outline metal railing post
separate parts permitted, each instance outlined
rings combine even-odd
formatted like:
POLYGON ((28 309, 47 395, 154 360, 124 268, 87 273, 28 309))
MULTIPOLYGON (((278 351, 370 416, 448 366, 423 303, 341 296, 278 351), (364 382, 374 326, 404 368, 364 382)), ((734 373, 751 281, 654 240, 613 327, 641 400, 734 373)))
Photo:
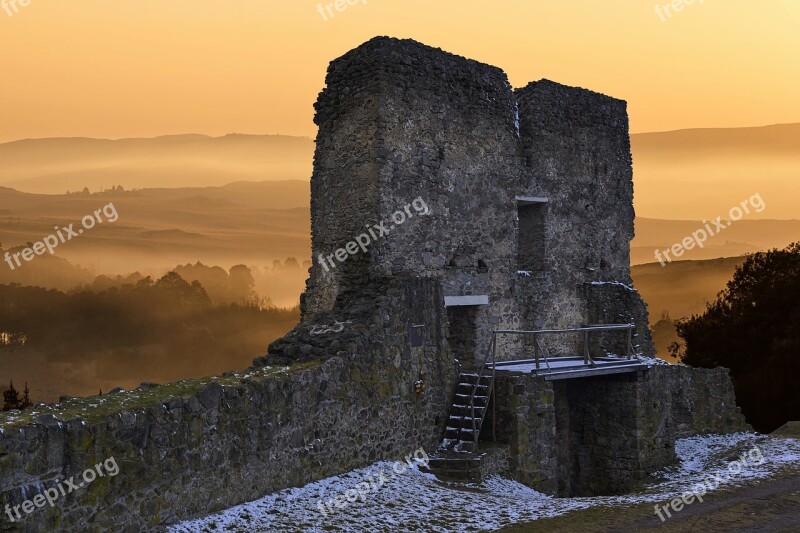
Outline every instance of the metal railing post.
POLYGON ((632 342, 633 326, 631 325, 628 330, 628 336, 627 349, 626 347, 627 353, 627 358, 630 359, 633 357, 632 342))
POLYGON ((590 357, 589 352, 589 334, 588 330, 584 330, 583 332, 584 350, 584 364, 589 364, 590 357))
MULTIPOLYGON (((477 447, 478 439, 476 433, 475 409, 474 401, 474 394, 471 401, 472 428, 473 434, 474 448, 473 452, 477 452, 477 447)), ((481 382, 480 381, 480 373, 477 379, 477 383, 481 382)))
MULTIPOLYGON (((496 333, 493 332, 492 343, 492 362, 493 366, 492 373, 492 383, 491 388, 489 392, 490 396, 493 392, 494 388, 496 385, 496 333)), ((496 404, 497 396, 498 395, 494 394, 494 400, 492 401, 493 411, 493 415, 492 417, 493 421, 492 434, 493 444, 496 444, 496 404)), ((491 397, 490 400, 486 400, 491 402, 491 397)))

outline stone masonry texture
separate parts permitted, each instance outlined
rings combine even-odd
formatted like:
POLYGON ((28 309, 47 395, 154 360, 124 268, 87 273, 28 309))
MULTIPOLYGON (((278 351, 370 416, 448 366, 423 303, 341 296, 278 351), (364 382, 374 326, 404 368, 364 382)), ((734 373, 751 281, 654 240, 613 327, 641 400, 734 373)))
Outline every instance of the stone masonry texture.
POLYGON ((733 388, 726 369, 702 370, 670 365, 656 365, 641 373, 549 382, 541 377, 528 375, 498 376, 496 401, 498 442, 509 444, 511 456, 510 476, 542 492, 565 497, 618 494, 628 491, 646 478, 648 474, 676 461, 674 443, 677 438, 700 434, 724 433, 751 430, 735 403, 733 388))

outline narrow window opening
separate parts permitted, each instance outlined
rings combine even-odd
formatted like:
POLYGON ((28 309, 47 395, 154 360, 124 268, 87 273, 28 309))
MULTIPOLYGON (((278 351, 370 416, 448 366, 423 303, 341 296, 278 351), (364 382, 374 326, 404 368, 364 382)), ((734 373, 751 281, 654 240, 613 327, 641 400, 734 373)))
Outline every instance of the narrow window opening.
POLYGON ((519 228, 518 235, 518 270, 526 272, 538 272, 546 269, 546 217, 548 205, 546 201, 532 201, 528 202, 520 201, 518 207, 519 228))

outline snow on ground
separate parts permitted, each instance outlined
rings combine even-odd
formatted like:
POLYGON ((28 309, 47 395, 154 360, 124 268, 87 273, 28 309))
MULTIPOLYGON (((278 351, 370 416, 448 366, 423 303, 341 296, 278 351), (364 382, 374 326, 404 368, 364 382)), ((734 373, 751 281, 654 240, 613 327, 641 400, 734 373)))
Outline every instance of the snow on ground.
MULTIPOLYGON (((647 502, 665 504, 687 492, 700 492, 701 485, 724 487, 769 477, 780 470, 800 466, 800 440, 776 438, 750 433, 683 438, 675 444, 680 464, 657 473, 659 481, 648 485, 636 493, 622 496, 581 498, 552 498, 511 480, 495 477, 480 484, 464 485, 443 483, 413 467, 397 475, 400 468, 395 462, 379 462, 369 467, 293 489, 288 489, 253 502, 241 505, 201 519, 184 522, 170 528, 171 532, 223 531, 246 532, 294 532, 365 531, 374 532, 419 531, 449 533, 495 530, 511 524, 560 515, 572 510, 604 505, 614 506, 647 502), (341 508, 318 506, 321 500, 327 501, 352 489, 361 489, 364 496, 341 508)), ((356 494, 354 490, 348 494, 354 499, 356 494)))

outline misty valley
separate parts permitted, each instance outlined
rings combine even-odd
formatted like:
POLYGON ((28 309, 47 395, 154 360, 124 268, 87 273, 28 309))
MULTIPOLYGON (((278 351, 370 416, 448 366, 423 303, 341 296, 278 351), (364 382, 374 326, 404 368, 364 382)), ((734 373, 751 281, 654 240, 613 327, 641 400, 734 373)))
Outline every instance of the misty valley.
MULTIPOLYGON (((61 396, 88 396, 119 387, 126 389, 134 388, 142 382, 167 382, 185 378, 219 374, 247 367, 253 358, 264 353, 269 343, 289 331, 299 319, 298 307, 279 308, 255 291, 256 283, 250 269, 240 264, 228 270, 198 264, 181 266, 156 279, 136 273, 126 276, 98 276, 92 283, 64 291, 14 283, 0 285, 0 322, 5 330, 0 337, 0 358, 5 378, 28 383, 35 402, 57 402, 61 396)), ((300 264, 287 260, 289 267, 282 263, 279 269, 300 270, 300 264)), ((286 277, 282 276, 272 282, 286 283, 286 277)))
MULTIPOLYGON (((230 135, 223 137, 184 135, 142 140, 45 139, 0 145, 0 255, 25 254, 58 228, 73 223, 82 229, 86 215, 113 204, 116 215, 49 251, 34 255, 14 268, 0 268, 0 376, 0 388, 28 383, 33 402, 56 402, 63 396, 84 396, 121 388, 129 390, 144 382, 166 382, 245 369, 300 320, 298 306, 310 268, 310 193, 308 180, 314 143, 302 137, 230 135)), ((650 324, 657 356, 676 363, 670 348, 679 341, 675 324, 681 319, 701 314, 731 278, 748 253, 788 245, 800 235, 799 220, 742 220, 665 268, 656 262, 654 251, 671 246, 699 227, 699 220, 671 220, 637 217, 635 237, 631 244, 631 276, 649 308, 650 324)), ((633 135, 632 144, 637 175, 652 177, 650 188, 669 180, 664 161, 665 150, 676 160, 694 162, 690 173, 703 173, 705 164, 693 152, 702 141, 696 132, 633 135)), ((781 164, 792 161, 794 143, 775 153, 775 136, 796 131, 789 126, 762 129, 706 131, 702 134, 711 151, 702 153, 731 165, 724 147, 737 143, 750 148, 741 155, 772 162, 770 180, 782 180, 781 164)), ((658 213, 648 188, 639 188, 636 200, 651 213, 658 213)), ((762 189, 772 209, 779 199, 762 189)), ((737 197, 754 193, 737 186, 737 197)))

